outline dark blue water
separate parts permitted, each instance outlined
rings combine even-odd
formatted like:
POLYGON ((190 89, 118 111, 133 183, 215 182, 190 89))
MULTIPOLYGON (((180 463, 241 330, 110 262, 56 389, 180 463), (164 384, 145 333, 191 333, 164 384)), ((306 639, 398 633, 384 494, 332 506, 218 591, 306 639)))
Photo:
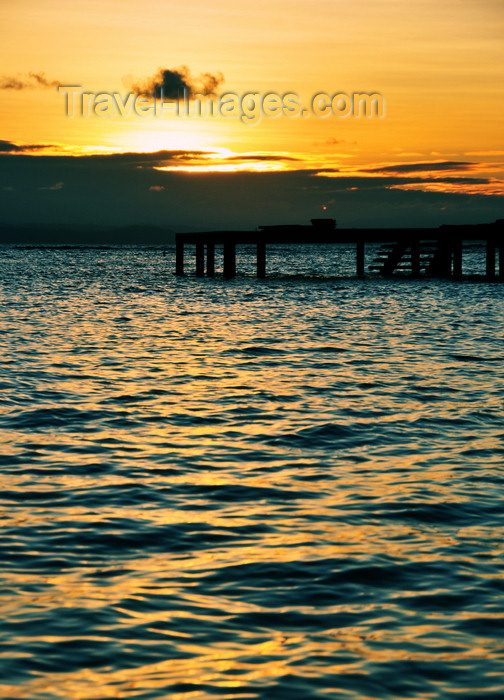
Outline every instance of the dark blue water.
MULTIPOLYGON (((172 698, 176 700, 246 699, 445 700, 503 699, 504 695, 504 420, 504 310, 502 285, 473 281, 353 278, 353 250, 341 247, 336 259, 324 249, 276 250, 269 261, 270 278, 257 281, 252 275, 252 258, 239 262, 240 275, 232 281, 173 277, 173 250, 163 257, 161 248, 26 248, 0 247, 1 310, 0 321, 1 540, 0 697, 31 699, 172 698)), ((469 271, 477 272, 484 254, 476 249, 464 261, 469 271)))

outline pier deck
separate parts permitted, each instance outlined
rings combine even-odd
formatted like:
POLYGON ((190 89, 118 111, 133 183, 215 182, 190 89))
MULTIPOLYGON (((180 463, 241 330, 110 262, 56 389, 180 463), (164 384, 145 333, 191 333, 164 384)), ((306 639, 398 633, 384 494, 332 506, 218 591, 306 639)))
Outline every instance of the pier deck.
POLYGON ((213 276, 215 272, 215 252, 217 244, 223 246, 223 276, 230 279, 236 275, 236 250, 239 245, 256 245, 256 276, 263 279, 266 275, 266 245, 333 244, 354 244, 356 253, 356 276, 365 275, 365 244, 381 244, 376 257, 368 269, 383 275, 390 275, 397 271, 409 271, 414 278, 424 274, 436 277, 462 278, 463 243, 467 241, 480 242, 486 246, 485 267, 485 280, 504 282, 504 219, 491 224, 460 226, 442 226, 438 228, 342 229, 336 228, 334 219, 314 219, 311 226, 296 225, 278 226, 261 226, 256 231, 219 231, 176 234, 176 275, 183 276, 185 269, 185 246, 195 245, 195 276, 213 276))

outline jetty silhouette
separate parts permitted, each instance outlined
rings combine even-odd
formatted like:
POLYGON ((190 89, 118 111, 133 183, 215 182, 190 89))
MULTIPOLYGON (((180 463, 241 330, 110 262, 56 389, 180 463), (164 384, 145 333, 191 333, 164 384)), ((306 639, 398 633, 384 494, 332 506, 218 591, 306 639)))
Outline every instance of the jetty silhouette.
POLYGON ((484 279, 491 281, 504 281, 504 218, 489 224, 465 225, 443 225, 437 228, 344 229, 337 227, 335 219, 319 218, 311 220, 311 225, 261 225, 254 231, 218 231, 195 233, 180 233, 176 235, 176 256, 175 275, 184 276, 185 252, 186 244, 195 246, 195 276, 213 276, 215 272, 215 252, 217 244, 223 246, 223 276, 230 279, 236 275, 236 248, 240 245, 256 245, 256 270, 258 279, 266 277, 266 248, 268 244, 294 245, 307 244, 355 244, 356 276, 365 275, 365 244, 381 244, 372 263, 367 269, 382 275, 391 275, 397 272, 409 272, 412 277, 424 276, 462 278, 464 242, 478 242, 486 246, 484 279))

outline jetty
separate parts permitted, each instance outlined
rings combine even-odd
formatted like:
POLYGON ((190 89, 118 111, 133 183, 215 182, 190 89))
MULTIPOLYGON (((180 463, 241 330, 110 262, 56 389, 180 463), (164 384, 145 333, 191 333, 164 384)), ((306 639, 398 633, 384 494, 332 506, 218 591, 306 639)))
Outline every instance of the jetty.
POLYGON ((337 227, 335 219, 311 219, 311 225, 264 225, 253 231, 216 231, 196 233, 180 233, 176 235, 176 255, 175 274, 183 277, 185 270, 185 253, 187 246, 194 246, 195 276, 215 276, 215 258, 217 246, 222 247, 224 278, 233 278, 236 274, 236 255, 238 246, 256 246, 256 275, 263 279, 266 275, 267 245, 331 244, 353 244, 355 248, 355 274, 360 277, 368 272, 386 276, 398 273, 408 274, 413 277, 426 276, 462 279, 464 246, 469 243, 485 245, 485 280, 504 282, 504 219, 488 224, 454 226, 448 225, 432 228, 347 229, 337 227), (376 247, 379 243, 373 262, 366 267, 366 244, 376 247))

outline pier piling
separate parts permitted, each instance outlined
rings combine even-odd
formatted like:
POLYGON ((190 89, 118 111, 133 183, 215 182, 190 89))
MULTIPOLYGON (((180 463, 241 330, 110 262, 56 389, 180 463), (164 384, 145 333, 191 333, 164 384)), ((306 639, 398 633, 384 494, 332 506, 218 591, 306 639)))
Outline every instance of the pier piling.
POLYGON ((420 273, 420 240, 413 240, 410 245, 411 257, 411 272, 413 277, 419 277, 420 273))
POLYGON ((215 272, 215 244, 212 242, 208 242, 206 246, 207 258, 207 276, 214 276, 215 272))
POLYGON ((224 248, 223 275, 227 278, 231 278, 235 276, 236 272, 236 246, 234 242, 226 241, 224 244, 224 248))
POLYGON ((462 279, 462 254, 463 248, 461 239, 453 242, 453 277, 456 279, 462 279))
POLYGON ((204 275, 204 243, 198 242, 196 245, 196 276, 200 277, 204 275))
POLYGON ((257 244, 257 278, 265 278, 266 274, 266 245, 264 241, 258 241, 257 244))

